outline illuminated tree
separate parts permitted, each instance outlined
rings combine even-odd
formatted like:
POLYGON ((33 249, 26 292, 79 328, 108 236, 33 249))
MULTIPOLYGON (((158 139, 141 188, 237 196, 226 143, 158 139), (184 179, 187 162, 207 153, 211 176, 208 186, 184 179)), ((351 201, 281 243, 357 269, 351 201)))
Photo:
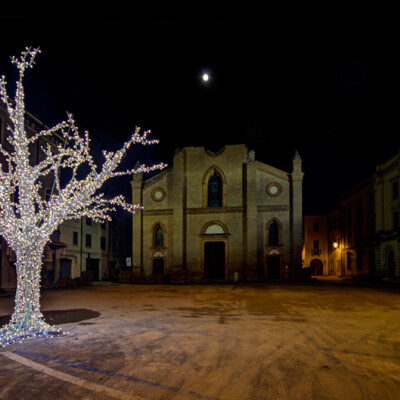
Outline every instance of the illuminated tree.
POLYGON ((17 58, 12 56, 11 61, 17 66, 19 73, 14 101, 10 100, 7 93, 5 76, 0 77, 0 90, 2 100, 9 115, 10 123, 7 139, 10 145, 0 145, 0 234, 15 252, 16 256, 17 285, 14 312, 9 323, 0 329, 0 342, 2 346, 31 337, 43 337, 62 334, 62 330, 46 323, 40 310, 40 280, 44 248, 50 237, 63 221, 80 218, 86 216, 99 223, 110 219, 108 212, 115 210, 115 206, 120 206, 133 213, 138 206, 127 203, 122 195, 107 200, 100 190, 104 183, 111 178, 128 174, 133 174, 163 168, 163 164, 147 167, 143 165, 127 171, 116 171, 123 157, 133 143, 148 144, 157 142, 146 139, 150 131, 142 133, 138 127, 129 140, 116 152, 103 151, 104 159, 100 167, 96 166, 90 152, 90 141, 88 133, 81 135, 73 119, 72 115, 68 114, 67 120, 28 137, 25 127, 25 109, 23 79, 26 70, 33 67, 39 49, 27 49, 17 58), (64 140, 55 149, 48 145, 42 148, 44 158, 34 163, 30 162, 30 153, 33 144, 37 144, 40 138, 52 136, 56 134, 64 140), (54 183, 50 198, 43 196, 42 181, 50 177, 54 183), (68 175, 66 182, 60 179, 68 175))

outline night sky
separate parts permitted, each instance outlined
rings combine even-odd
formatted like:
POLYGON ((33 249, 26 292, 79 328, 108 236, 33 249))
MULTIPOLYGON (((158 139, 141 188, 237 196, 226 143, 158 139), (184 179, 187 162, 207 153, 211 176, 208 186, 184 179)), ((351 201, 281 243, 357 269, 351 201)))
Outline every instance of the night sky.
MULTIPOLYGON (((186 146, 203 146, 216 151, 225 144, 244 143, 256 149, 256 159, 290 172, 292 156, 297 149, 303 159, 304 179, 304 214, 315 214, 332 211, 341 193, 373 172, 376 164, 396 154, 399 148, 399 109, 400 67, 398 54, 400 50, 400 9, 364 9, 311 10, 303 9, 270 9, 262 13, 257 10, 214 10, 191 12, 184 16, 160 10, 146 13, 110 12, 95 16, 77 16, 74 11, 51 18, 32 15, 1 15, 0 73, 6 75, 11 90, 16 75, 8 56, 19 54, 25 46, 40 46, 42 51, 33 70, 28 73, 25 86, 27 108, 49 126, 65 119, 66 111, 72 112, 81 130, 90 130, 95 154, 100 148, 117 149, 137 125, 153 132, 153 137, 161 139, 159 145, 131 150, 124 164, 131 167, 137 160, 148 163, 165 162, 171 164, 174 149, 186 146), (207 85, 201 82, 202 72, 208 72, 211 78, 207 85)), ((129 181, 124 180, 122 191, 129 194, 129 181)))

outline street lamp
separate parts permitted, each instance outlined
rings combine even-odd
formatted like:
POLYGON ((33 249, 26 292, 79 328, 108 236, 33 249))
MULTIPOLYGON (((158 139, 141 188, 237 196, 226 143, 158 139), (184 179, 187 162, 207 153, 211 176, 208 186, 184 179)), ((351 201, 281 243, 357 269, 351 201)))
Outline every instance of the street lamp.
POLYGON ((343 256, 342 258, 343 252, 343 245, 340 246, 338 242, 336 241, 333 242, 333 246, 335 249, 339 249, 340 253, 340 257, 341 275, 343 277, 345 276, 345 272, 343 262, 343 256))

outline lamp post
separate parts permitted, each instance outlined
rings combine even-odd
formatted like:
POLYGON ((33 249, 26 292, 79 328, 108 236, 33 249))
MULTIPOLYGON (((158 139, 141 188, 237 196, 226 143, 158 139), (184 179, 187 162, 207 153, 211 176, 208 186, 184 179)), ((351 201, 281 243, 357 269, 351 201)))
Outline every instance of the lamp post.
POLYGON ((338 242, 336 240, 333 244, 333 246, 334 248, 339 250, 340 254, 340 261, 341 273, 341 277, 345 276, 344 268, 343 264, 343 260, 342 256, 343 252, 343 246, 340 246, 338 242))

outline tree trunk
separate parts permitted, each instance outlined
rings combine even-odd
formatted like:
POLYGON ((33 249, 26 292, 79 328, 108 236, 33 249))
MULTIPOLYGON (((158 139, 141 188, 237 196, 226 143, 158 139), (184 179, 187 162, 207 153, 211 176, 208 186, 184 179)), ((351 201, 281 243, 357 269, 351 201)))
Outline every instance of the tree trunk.
POLYGON ((0 330, 0 344, 3 346, 29 338, 50 336, 55 334, 59 334, 60 330, 46 323, 40 310, 40 285, 42 262, 42 258, 44 249, 44 245, 28 246, 16 252, 17 287, 15 299, 15 307, 14 312, 9 323, 0 330))

